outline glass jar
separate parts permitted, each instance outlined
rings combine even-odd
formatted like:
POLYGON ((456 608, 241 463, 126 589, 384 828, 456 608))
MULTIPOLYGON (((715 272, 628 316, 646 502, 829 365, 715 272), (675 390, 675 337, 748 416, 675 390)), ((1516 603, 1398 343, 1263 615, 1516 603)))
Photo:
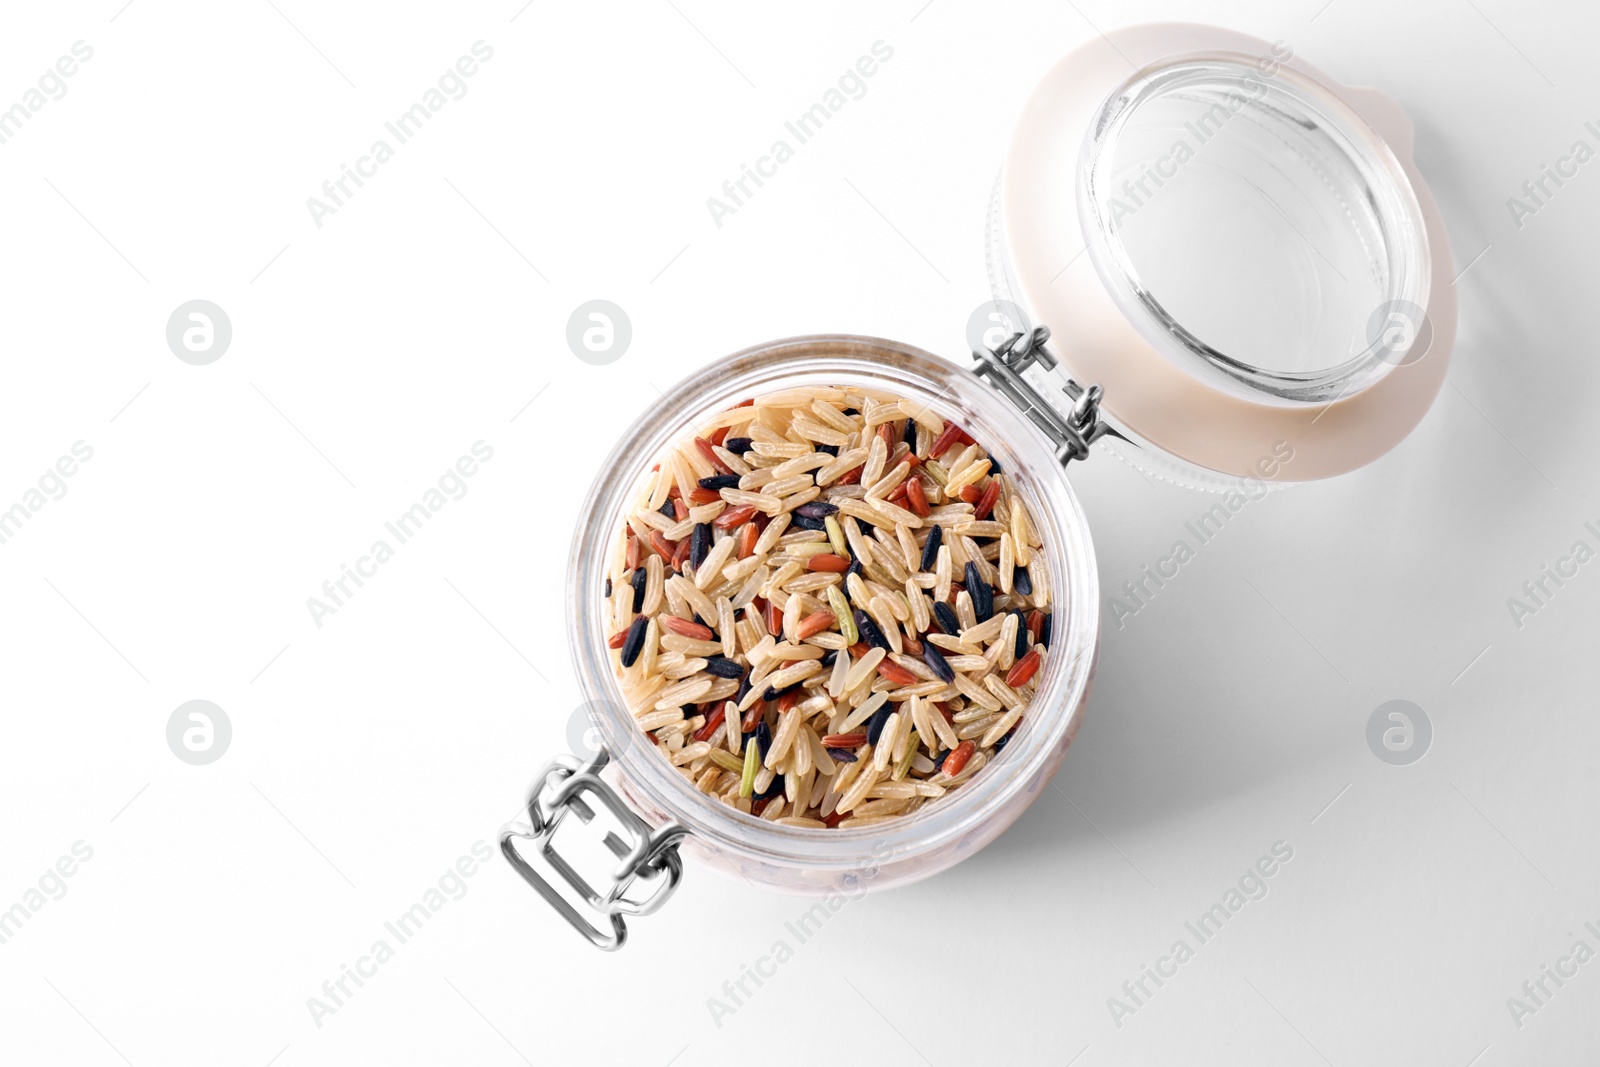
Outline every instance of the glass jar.
POLYGON ((570 563, 568 601, 572 605, 571 654, 610 763, 607 774, 652 829, 683 827, 682 848, 709 865, 761 887, 816 894, 862 884, 881 889, 935 874, 977 851, 1005 830, 1051 780, 1077 732, 1094 673, 1099 637, 1097 569, 1085 518, 1049 439, 1020 410, 971 372, 905 344, 865 337, 817 336, 781 340, 735 353, 674 386, 616 445, 583 506, 570 563), (742 813, 695 789, 640 732, 615 679, 603 590, 624 515, 657 457, 707 418, 750 396, 806 385, 869 386, 928 404, 932 411, 960 423, 1000 461, 1036 522, 1049 575, 1056 622, 1050 655, 1033 703, 1010 741, 980 773, 938 802, 887 824, 827 831, 781 826, 742 813))
POLYGON ((1402 110, 1379 92, 1341 86, 1279 46, 1213 27, 1166 24, 1117 30, 1071 54, 1046 76, 1023 109, 989 212, 988 258, 1001 344, 974 341, 972 371, 894 341, 837 335, 791 338, 740 351, 679 383, 622 437, 580 513, 570 571, 571 653, 601 741, 591 758, 554 758, 528 788, 526 821, 502 829, 501 852, 530 885, 598 947, 616 949, 626 937, 625 917, 659 909, 681 879, 680 849, 755 886, 798 893, 855 892, 923 879, 968 857, 1003 832, 1047 785, 1074 739, 1087 701, 1099 647, 1098 579, 1087 524, 1063 469, 1098 440, 1148 474, 1201 489, 1247 491, 1348 472, 1388 452, 1421 420, 1442 384, 1456 322, 1449 247, 1441 217, 1410 156, 1411 128, 1402 110), (914 399, 967 428, 1001 463, 1027 505, 1044 545, 1055 615, 1050 653, 1034 701, 1008 745, 970 780, 932 804, 884 824, 822 831, 758 820, 701 793, 643 737, 614 677, 604 586, 619 547, 620 522, 656 459, 711 417, 748 397, 804 385, 871 387, 914 399), (588 824, 604 806, 617 828, 603 837, 619 864, 596 889, 572 867, 554 840, 568 814, 588 824), (517 850, 518 839, 534 841, 560 887, 517 850), (1184 154, 1175 147, 1186 136, 1202 142, 1184 154))

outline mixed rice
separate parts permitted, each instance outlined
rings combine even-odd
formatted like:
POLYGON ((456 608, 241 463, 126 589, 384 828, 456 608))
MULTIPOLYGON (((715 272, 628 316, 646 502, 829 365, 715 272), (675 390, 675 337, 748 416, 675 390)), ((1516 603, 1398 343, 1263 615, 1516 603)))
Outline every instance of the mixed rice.
POLYGON ((747 814, 788 825, 822 828, 869 825, 912 813, 969 780, 1009 741, 1035 693, 1051 638, 1051 588, 1037 531, 1009 476, 961 427, 913 401, 859 388, 806 387, 755 398, 705 421, 696 437, 669 448, 645 482, 619 533, 606 588, 617 679, 638 726, 698 789, 747 814))

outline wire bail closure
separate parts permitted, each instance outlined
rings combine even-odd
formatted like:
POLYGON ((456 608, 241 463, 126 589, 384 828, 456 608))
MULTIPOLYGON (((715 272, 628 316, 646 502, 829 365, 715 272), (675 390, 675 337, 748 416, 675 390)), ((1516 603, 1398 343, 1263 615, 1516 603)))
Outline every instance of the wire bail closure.
POLYGON ((981 348, 974 351, 975 371, 1015 405, 1056 444, 1055 456, 1062 465, 1087 458, 1091 445, 1111 429, 1098 415, 1104 391, 1098 383, 1084 388, 1069 378, 1062 389, 1073 402, 1070 417, 1064 417, 1023 378, 1022 374, 1036 363, 1048 370, 1056 369, 1059 360, 1044 347, 1050 336, 1049 327, 1039 326, 1028 332, 1014 333, 993 350, 981 348))
POLYGON ((621 795, 598 776, 611 757, 603 745, 585 763, 568 754, 550 760, 529 785, 525 806, 528 822, 508 822, 500 831, 500 848, 505 859, 558 913, 597 947, 605 951, 620 950, 628 937, 624 916, 647 916, 660 908, 678 887, 683 872, 677 846, 690 830, 673 822, 654 831, 631 809, 621 795), (554 848, 554 837, 569 813, 575 813, 582 824, 589 824, 597 813, 582 795, 587 794, 615 818, 630 840, 608 830, 603 843, 620 861, 603 893, 591 886, 554 848), (583 898, 609 929, 602 929, 570 903, 551 882, 533 868, 513 844, 514 837, 533 841, 544 859, 574 893, 583 898), (655 884, 653 892, 641 901, 625 896, 636 881, 655 884))

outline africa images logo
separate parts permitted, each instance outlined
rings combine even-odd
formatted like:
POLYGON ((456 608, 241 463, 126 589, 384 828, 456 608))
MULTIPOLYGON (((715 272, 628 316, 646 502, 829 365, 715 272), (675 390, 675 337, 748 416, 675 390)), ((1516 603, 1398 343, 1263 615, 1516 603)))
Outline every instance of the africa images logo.
POLYGON ((1122 983, 1121 996, 1113 995, 1107 998, 1107 1008, 1117 1029, 1124 1027, 1126 1018, 1137 1014, 1169 980, 1176 978, 1182 966, 1194 958, 1198 949, 1216 938, 1227 923, 1250 903, 1264 899, 1270 891, 1269 880, 1294 858, 1294 848, 1284 840, 1273 842, 1269 853, 1259 857, 1218 900, 1195 919, 1184 923, 1186 935, 1176 939, 1166 954, 1157 958, 1153 966, 1141 964, 1140 974, 1122 983))

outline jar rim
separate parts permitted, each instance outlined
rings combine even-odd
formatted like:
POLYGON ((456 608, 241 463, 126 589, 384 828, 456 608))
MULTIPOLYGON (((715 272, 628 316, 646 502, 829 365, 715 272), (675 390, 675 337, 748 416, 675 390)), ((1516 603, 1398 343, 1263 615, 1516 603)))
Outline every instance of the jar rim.
POLYGON ((646 807, 646 816, 680 822, 713 850, 742 860, 824 873, 849 871, 953 848, 977 835, 988 842, 1020 814, 1019 795, 1041 791, 1058 767, 1078 727, 1093 676, 1099 641, 1098 578, 1086 517, 1046 438, 1021 412, 970 371, 911 346, 880 338, 830 333, 786 338, 752 346, 699 370, 671 387, 657 404, 623 434, 605 463, 581 510, 569 568, 570 648, 582 690, 631 797, 646 807), (607 642, 603 587, 623 512, 653 458, 695 425, 747 396, 800 384, 862 384, 927 399, 989 444, 1027 501, 1049 562, 1053 612, 1064 615, 1053 630, 1052 652, 1035 698, 1036 709, 993 763, 937 804, 886 824, 826 831, 778 825, 745 815, 698 790, 648 744, 638 744, 637 727, 621 695, 607 642))

